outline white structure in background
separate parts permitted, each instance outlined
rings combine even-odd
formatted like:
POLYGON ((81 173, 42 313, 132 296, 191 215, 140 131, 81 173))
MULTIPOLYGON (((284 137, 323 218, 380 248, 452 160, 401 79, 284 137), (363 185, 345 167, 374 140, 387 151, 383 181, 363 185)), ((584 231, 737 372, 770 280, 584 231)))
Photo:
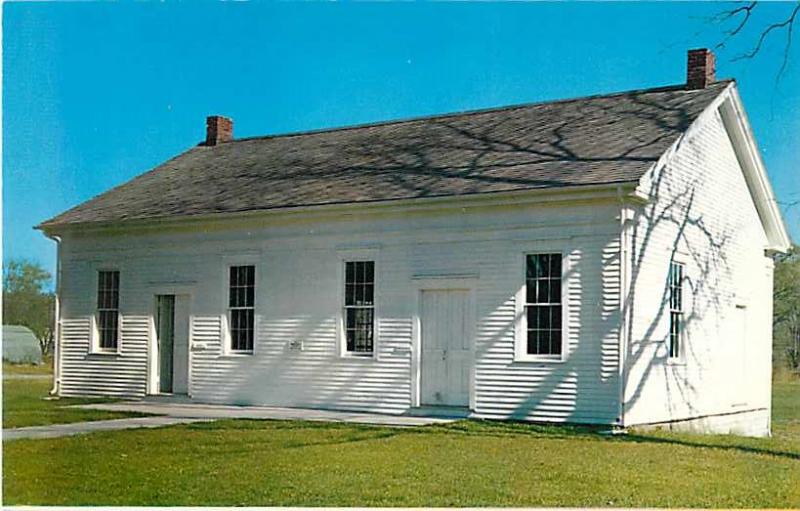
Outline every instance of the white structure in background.
POLYGON ((3 360, 13 363, 28 364, 38 364, 42 363, 42 354, 39 342, 33 332, 28 327, 17 325, 2 325, 2 332, 3 360))

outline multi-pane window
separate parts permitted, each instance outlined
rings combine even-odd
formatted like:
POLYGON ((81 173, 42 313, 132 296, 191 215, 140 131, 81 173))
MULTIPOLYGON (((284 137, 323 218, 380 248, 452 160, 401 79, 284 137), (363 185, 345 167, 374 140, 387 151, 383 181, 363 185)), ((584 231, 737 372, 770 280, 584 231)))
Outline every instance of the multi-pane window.
POLYGON ((345 263, 345 325, 346 347, 347 352, 358 354, 372 354, 374 347, 374 298, 375 266, 373 261, 354 261, 345 263))
POLYGON ((116 350, 118 345, 119 292, 119 271, 98 271, 97 315, 98 347, 102 350, 116 350))
POLYGON ((558 253, 551 254, 529 254, 526 258, 526 296, 525 311, 527 322, 527 339, 526 354, 531 355, 546 355, 561 356, 562 349, 562 255, 558 253))
POLYGON ((229 308, 231 351, 241 351, 248 352, 253 351, 254 339, 255 266, 250 265, 245 266, 230 266, 229 271, 229 308))
POLYGON ((684 320, 683 315, 683 293, 684 265, 680 263, 672 262, 670 264, 668 279, 670 319, 669 326, 669 358, 679 358, 682 350, 681 341, 684 320))

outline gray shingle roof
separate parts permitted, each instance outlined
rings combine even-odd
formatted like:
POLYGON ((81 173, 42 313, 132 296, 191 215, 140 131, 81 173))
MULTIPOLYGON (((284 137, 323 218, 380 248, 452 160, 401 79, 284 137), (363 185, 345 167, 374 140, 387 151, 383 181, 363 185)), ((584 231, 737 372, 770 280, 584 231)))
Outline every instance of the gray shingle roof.
POLYGON ((629 182, 638 180, 661 155, 730 82, 722 81, 700 90, 687 90, 680 86, 502 108, 296 134, 241 139, 211 147, 197 146, 125 183, 43 223, 41 227, 80 223, 107 222, 263 210, 286 207, 473 194, 543 188, 629 182))

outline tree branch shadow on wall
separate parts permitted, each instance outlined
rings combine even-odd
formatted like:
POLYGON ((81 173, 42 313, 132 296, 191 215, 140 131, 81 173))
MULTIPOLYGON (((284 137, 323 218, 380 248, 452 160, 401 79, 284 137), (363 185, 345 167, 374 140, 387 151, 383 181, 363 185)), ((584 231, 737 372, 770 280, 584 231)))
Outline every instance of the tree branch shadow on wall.
MULTIPOLYGON (((668 163, 658 171, 645 193, 652 198, 669 198, 666 202, 654 200, 639 209, 634 224, 639 226, 633 232, 633 248, 629 256, 630 280, 628 293, 623 297, 623 314, 627 326, 628 350, 625 354, 626 367, 630 368, 645 363, 646 368, 627 396, 626 409, 645 397, 645 389, 655 381, 664 381, 668 413, 688 418, 697 412, 695 401, 700 398, 700 390, 683 374, 689 366, 694 370, 702 366, 703 358, 694 343, 684 342, 685 366, 668 364, 668 341, 665 316, 669 309, 668 264, 683 246, 699 272, 686 278, 684 296, 691 304, 684 316, 685 330, 691 331, 695 323, 711 314, 719 318, 722 312, 718 274, 730 270, 726 253, 732 234, 730 228, 718 234, 708 227, 696 203, 698 187, 702 185, 702 175, 686 183, 668 178, 674 169, 668 163), (647 289, 640 281, 651 262, 647 260, 661 251, 655 245, 663 241, 664 232, 669 232, 670 257, 656 263, 663 265, 661 289, 647 289), (650 317, 641 338, 637 339, 634 318, 641 322, 641 317, 650 317), (656 303, 653 296, 637 297, 643 291, 660 294, 656 303), (657 303, 659 308, 636 314, 642 307, 651 307, 657 303), (660 370, 660 379, 655 377, 660 370)), ((579 389, 576 395, 574 412, 592 404, 580 387, 599 383, 598 374, 570 366, 569 359, 578 360, 591 353, 593 344, 618 334, 615 329, 620 317, 614 314, 601 318, 603 327, 589 338, 579 332, 581 340, 570 354, 565 370, 552 372, 512 415, 516 418, 527 417, 555 393, 566 375, 576 378, 579 389)), ((588 319, 597 320, 598 310, 585 300, 581 300, 581 326, 586 325, 588 319)), ((594 275, 593 271, 581 272, 579 262, 576 272, 581 279, 594 275)), ((678 142, 676 152, 685 141, 683 135, 678 142)), ((580 418, 571 414, 567 421, 580 418)), ((627 372, 625 382, 630 383, 627 372)))
MULTIPOLYGON (((666 277, 669 262, 683 246, 700 272, 687 278, 684 293, 691 306, 684 316, 686 330, 691 330, 695 323, 708 315, 721 313, 719 281, 711 278, 721 271, 728 271, 727 250, 732 233, 728 230, 719 234, 708 227, 696 203, 697 187, 703 185, 700 178, 683 183, 664 178, 674 171, 668 163, 658 171, 645 192, 654 198, 669 198, 666 202, 654 201, 641 207, 635 220, 640 226, 634 231, 629 263, 631 271, 629 290, 623 298, 622 313, 627 320, 628 351, 625 355, 628 366, 639 365, 645 357, 651 357, 625 405, 630 407, 643 398, 646 385, 659 370, 664 383, 669 411, 689 416, 697 411, 695 406, 700 390, 678 373, 685 370, 667 363, 668 351, 665 324, 669 303, 669 289, 666 277), (671 257, 662 261, 664 278, 659 289, 649 289, 647 293, 660 293, 657 301, 650 295, 647 304, 661 303, 657 310, 644 312, 650 318, 640 339, 634 339, 634 313, 639 307, 636 294, 646 289, 638 282, 657 241, 654 236, 671 230, 671 257)), ((560 164, 605 162, 646 161, 656 164, 656 158, 639 158, 636 151, 657 145, 663 137, 641 141, 625 152, 609 157, 585 157, 569 147, 562 132, 569 124, 565 121, 554 129, 548 140, 525 141, 527 145, 491 138, 491 126, 478 134, 456 126, 446 126, 468 142, 457 148, 473 152, 472 159, 458 167, 438 170, 449 175, 478 180, 487 179, 485 166, 480 165, 485 156, 492 154, 493 168, 498 165, 496 153, 502 151, 525 156, 528 163, 556 162, 560 164)), ((619 313, 603 314, 603 304, 593 304, 581 297, 580 307, 581 325, 600 314, 602 327, 592 334, 591 342, 580 332, 576 332, 581 339, 562 368, 551 371, 512 413, 513 418, 529 418, 533 412, 550 406, 545 402, 554 400, 565 384, 574 384, 580 389, 606 378, 602 368, 590 371, 570 363, 598 351, 593 344, 618 335, 619 313)), ((646 123, 664 123, 664 117, 656 112, 666 107, 636 98, 636 102, 647 107, 631 113, 646 123)), ((390 154, 412 155, 416 160, 412 168, 430 169, 431 164, 422 148, 394 147, 390 154)), ((564 411, 567 421, 580 418, 574 413, 596 405, 588 394, 578 390, 572 411, 564 411)), ((597 271, 595 265, 578 257, 571 269, 579 279, 586 279, 597 271)), ((684 343, 686 367, 696 368, 703 361, 694 343, 684 343)), ((681 109, 674 109, 675 120, 668 128, 683 130, 688 129, 691 119, 681 109)), ((554 186, 562 183, 527 180, 523 177, 513 182, 536 186, 554 186)), ((409 160, 398 160, 393 163, 405 173, 409 167, 409 160)), ((509 329, 486 344, 490 344, 511 333, 509 329)), ((678 139, 676 153, 686 141, 682 134, 678 139)), ((520 159, 509 159, 508 166, 521 164, 520 159)))
MULTIPOLYGON (((446 119, 436 122, 437 128, 451 133, 444 147, 437 138, 433 144, 422 134, 415 138, 398 140, 387 138, 365 140, 361 146, 341 148, 348 156, 365 162, 348 167, 348 173, 384 173, 393 185, 423 197, 436 195, 430 184, 443 177, 462 180, 473 185, 491 183, 503 186, 556 187, 572 183, 556 176, 540 180, 528 177, 526 169, 533 165, 557 165, 567 173, 599 163, 654 165, 663 153, 663 145, 668 138, 688 127, 692 120, 684 109, 667 107, 635 97, 636 106, 622 114, 637 117, 639 122, 657 125, 667 133, 636 141, 617 154, 574 146, 569 135, 570 119, 557 124, 547 136, 522 140, 507 140, 493 135, 496 125, 475 130, 446 119), (443 161, 437 154, 455 151, 459 156, 457 161, 443 161), (663 110, 671 112, 665 118, 663 110)), ((687 328, 707 311, 703 307, 719 307, 719 303, 707 303, 696 300, 700 293, 713 294, 714 283, 703 279, 715 269, 726 265, 725 252, 730 234, 716 235, 706 226, 701 213, 695 210, 696 182, 687 183, 683 190, 673 190, 663 171, 658 173, 647 191, 652 197, 672 196, 666 204, 652 203, 641 208, 638 220, 647 227, 635 233, 629 264, 632 271, 629 293, 622 297, 622 315, 627 319, 629 346, 625 359, 635 364, 651 353, 642 346, 656 344, 659 348, 632 393, 628 407, 643 398, 645 382, 652 373, 660 370, 667 384, 668 403, 673 411, 690 404, 699 391, 688 382, 669 377, 672 370, 667 363, 662 327, 669 291, 665 278, 660 288, 647 291, 659 294, 661 306, 651 318, 642 339, 634 339, 632 320, 641 286, 637 285, 647 248, 655 242, 654 235, 664 224, 673 228, 672 253, 676 252, 679 243, 690 239, 689 232, 700 233, 706 244, 691 250, 691 256, 702 270, 689 284, 693 306, 686 318, 687 328)), ((579 330, 572 333, 581 339, 564 364, 544 377, 510 415, 515 418, 529 418, 535 411, 545 408, 566 386, 575 385, 578 390, 571 408, 557 410, 567 423, 582 419, 577 412, 599 406, 584 389, 598 382, 616 380, 618 368, 584 369, 573 362, 600 352, 592 344, 619 336, 620 311, 604 312, 610 304, 593 304, 580 294, 579 325, 601 314, 600 328, 588 337, 579 330)), ((351 370, 349 375, 330 385, 314 402, 320 406, 334 402, 339 394, 360 381, 363 375, 351 370)), ((579 257, 571 266, 569 278, 590 279, 595 270, 602 271, 603 265, 579 257)), ((277 365, 260 364, 259 370, 274 374, 287 374, 293 370, 292 364, 282 362, 277 365)), ((296 327, 306 335, 317 335, 322 325, 300 324, 296 327)), ((308 366, 309 371, 324 370, 329 363, 322 359, 308 366)), ((242 387, 265 382, 264 378, 250 377, 241 382, 242 387)), ((689 342, 686 357, 695 362, 700 357, 689 342)), ((512 334, 507 330, 484 344, 488 346, 512 334)), ((308 178, 316 178, 314 168, 306 168, 308 178)), ((579 111, 578 115, 599 115, 595 112, 579 111)), ((509 295, 514 296, 517 289, 509 289, 509 295)), ((303 179, 303 172, 291 178, 303 179)), ((477 350, 476 356, 486 354, 477 350)))
MULTIPOLYGON (((429 192, 419 181, 407 177, 438 175, 480 182, 498 181, 534 187, 564 185, 563 181, 529 179, 525 174, 497 177, 491 175, 494 170, 550 163, 568 167, 574 164, 590 165, 602 162, 655 164, 663 152, 662 141, 670 134, 687 129, 691 121, 686 111, 635 98, 634 105, 625 115, 636 116, 639 122, 658 125, 663 134, 635 142, 624 151, 614 154, 582 153, 579 148, 570 147, 570 138, 563 133, 570 128, 568 119, 554 127, 549 135, 536 139, 510 140, 494 137, 495 124, 476 131, 445 120, 439 124, 453 133, 453 142, 446 149, 463 151, 464 157, 456 163, 438 167, 423 139, 416 144, 404 145, 390 141, 388 150, 382 146, 380 153, 389 156, 389 165, 382 167, 396 171, 394 182, 422 195, 429 192), (664 110, 670 111, 670 116, 664 116, 664 110)), ((585 391, 594 382, 607 381, 618 368, 600 367, 590 370, 570 362, 590 356, 602 356, 603 352, 586 339, 586 335, 578 331, 569 334, 582 340, 573 346, 566 363, 550 372, 511 414, 513 418, 523 419, 557 401, 553 414, 563 414, 566 421, 579 419, 575 412, 599 407, 585 391), (563 410, 564 387, 574 385, 583 390, 576 393, 572 410, 563 410)), ((725 237, 718 239, 704 226, 702 217, 694 211, 694 185, 690 184, 662 208, 657 203, 644 210, 648 230, 641 235, 640 246, 631 253, 633 273, 630 294, 622 298, 626 304, 635 303, 636 283, 651 235, 667 223, 678 227, 673 242, 673 253, 688 229, 702 231, 712 251, 706 256, 699 251, 692 252, 695 258, 706 257, 705 266, 709 268, 724 260, 725 237)), ((608 340, 618 335, 619 311, 608 312, 608 304, 593 304, 580 295, 579 325, 585 325, 599 315, 601 327, 592 333, 592 341, 608 347, 608 340)), ((564 278, 577 278, 583 282, 604 269, 580 254, 571 254, 571 270, 564 278)), ((691 404, 696 389, 685 383, 667 388, 670 403, 691 404)), ((663 305, 648 326, 644 342, 657 342, 654 338, 662 321, 663 305)), ((513 335, 511 326, 484 343, 486 348, 513 335)), ((649 190, 656 198, 666 184, 662 172, 649 190)), ((686 318, 687 326, 704 313, 697 302, 686 318)), ((691 288, 693 300, 706 284, 702 276, 698 276, 696 286, 691 288)), ((660 291, 662 304, 668 304, 669 290, 665 279, 660 291)), ((664 365, 661 357, 651 362, 648 372, 664 365)), ((637 388, 632 401, 639 399, 642 388, 637 388)), ((630 352, 627 356, 635 358, 645 353, 630 352)), ((376 171, 374 167, 358 167, 363 171, 376 171)), ((686 358, 695 358, 695 354, 689 351, 686 358)), ((478 358, 486 354, 478 350, 478 358)), ((537 364, 518 363, 530 367, 537 364)), ((517 290, 508 290, 513 296, 517 290)))
MULTIPOLYGON (((657 371, 661 371, 666 393, 669 414, 690 417, 698 412, 694 404, 700 397, 700 389, 694 386, 686 376, 687 371, 703 370, 704 358, 697 350, 698 346, 683 336, 684 359, 682 364, 670 365, 669 360, 668 316, 670 294, 667 276, 668 266, 680 251, 685 250, 699 273, 684 275, 684 303, 688 291, 690 307, 684 314, 684 332, 691 332, 697 323, 709 315, 719 319, 724 312, 720 297, 723 292, 718 274, 730 271, 727 250, 733 235, 729 225, 718 234, 708 227, 697 205, 698 192, 703 183, 702 169, 698 169, 693 179, 683 183, 673 167, 668 163, 654 175, 646 193, 651 197, 672 197, 664 205, 655 200, 641 208, 635 218, 630 259, 631 278, 628 295, 623 299, 629 349, 625 355, 627 368, 638 366, 644 357, 652 356, 634 387, 626 406, 630 408, 645 396, 645 388, 657 371), (637 310, 652 306, 651 302, 639 300, 637 294, 646 289, 640 280, 648 269, 648 258, 659 251, 660 236, 669 239, 670 259, 657 262, 663 265, 659 307, 654 315, 649 308, 642 313, 637 310), (639 339, 635 321, 648 317, 649 321, 639 339)), ((626 382, 630 385, 630 374, 626 373, 626 382)), ((681 149, 682 137, 676 151, 681 149)), ((696 331, 696 338, 703 334, 696 331)))

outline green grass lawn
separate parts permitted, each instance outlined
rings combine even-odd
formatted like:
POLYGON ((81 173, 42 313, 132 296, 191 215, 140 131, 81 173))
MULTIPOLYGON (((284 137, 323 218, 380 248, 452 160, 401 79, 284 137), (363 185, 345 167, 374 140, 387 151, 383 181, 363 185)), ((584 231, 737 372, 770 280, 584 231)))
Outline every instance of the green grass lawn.
MULTIPOLYGON (((10 379, 4 378, 2 399, 3 411, 2 428, 10 428, 119 418, 141 415, 137 414, 65 408, 70 405, 109 401, 111 400, 93 399, 63 398, 54 400, 45 400, 53 384, 50 379, 10 379)), ((48 374, 40 373, 21 372, 16 374, 48 374)), ((37 366, 25 366, 30 370, 37 366)), ((9 374, 4 365, 4 374, 9 374)))
POLYGON ((33 364, 12 364, 4 360, 2 365, 3 374, 17 375, 22 374, 26 375, 31 374, 52 375, 52 357, 46 357, 42 364, 35 365, 33 364))
POLYGON ((767 439, 659 433, 611 437, 599 435, 586 429, 465 421, 446 426, 400 429, 334 424, 267 421, 231 421, 43 440, 21 440, 3 444, 3 491, 6 504, 69 505, 295 505, 318 506, 616 506, 661 507, 800 507, 800 382, 775 385, 775 437, 767 439))

